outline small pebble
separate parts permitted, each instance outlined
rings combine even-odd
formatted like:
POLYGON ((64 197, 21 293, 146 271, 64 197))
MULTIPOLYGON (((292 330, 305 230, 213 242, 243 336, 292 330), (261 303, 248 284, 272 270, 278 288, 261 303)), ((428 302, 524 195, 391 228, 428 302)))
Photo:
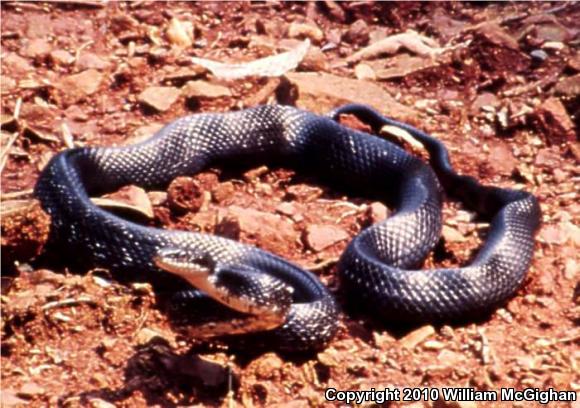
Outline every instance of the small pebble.
POLYGON ((545 51, 537 49, 531 52, 530 55, 533 59, 539 62, 543 62, 544 61, 548 58, 548 54, 545 51))

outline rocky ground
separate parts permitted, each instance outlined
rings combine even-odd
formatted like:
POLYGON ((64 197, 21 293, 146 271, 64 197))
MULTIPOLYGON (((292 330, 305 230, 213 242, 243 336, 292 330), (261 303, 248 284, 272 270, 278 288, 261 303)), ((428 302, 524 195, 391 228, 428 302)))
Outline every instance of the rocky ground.
MULTIPOLYGON (((325 388, 362 390, 390 387, 473 387, 486 391, 503 387, 580 390, 578 247, 580 243, 578 191, 580 148, 578 144, 580 68, 579 47, 580 9, 576 3, 336 3, 329 1, 317 3, 109 3, 88 0, 45 3, 2 2, 2 151, 0 157, 2 192, 2 406, 66 406, 323 406, 325 388), (198 111, 227 111, 277 100, 322 113, 345 102, 362 102, 433 133, 447 144, 456 169, 490 184, 531 190, 541 201, 543 216, 534 262, 523 287, 509 303, 484 321, 458 326, 399 328, 347 311, 341 316, 340 332, 325 351, 313 355, 283 356, 273 353, 234 353, 217 344, 200 345, 173 329, 149 283, 118 282, 107 270, 90 269, 64 248, 45 249, 49 220, 29 194, 40 171, 54 153, 71 146, 124 144, 143 139, 174 118, 198 111), (190 60, 194 56, 225 62, 242 62, 296 49, 306 37, 312 45, 297 69, 281 77, 221 80, 190 60)), ((150 225, 209 232, 239 239, 279 254, 315 272, 345 306, 334 264, 350 238, 364 227, 387 216, 387 207, 362 197, 348 197, 286 169, 255 166, 248 169, 211 169, 199 175, 177 179, 164 191, 143 191, 131 186, 99 201, 104 206, 150 225)), ((475 252, 488 226, 456 203, 446 203, 444 235, 427 266, 465 263, 475 252)), ((492 406, 480 403, 400 402, 393 407, 492 406)), ((504 406, 534 406, 528 401, 504 406)))

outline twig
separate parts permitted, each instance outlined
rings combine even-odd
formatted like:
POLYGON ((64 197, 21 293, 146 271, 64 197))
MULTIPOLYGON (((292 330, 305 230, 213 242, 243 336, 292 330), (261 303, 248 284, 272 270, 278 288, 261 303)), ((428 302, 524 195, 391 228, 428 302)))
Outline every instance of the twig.
POLYGON ((89 7, 102 8, 106 7, 108 3, 107 1, 81 0, 51 0, 50 3, 53 3, 59 5, 69 5, 85 7, 89 7))
POLYGON ((233 379, 231 361, 228 361, 227 365, 228 379, 228 390, 226 395, 227 405, 228 403, 228 408, 234 408, 234 398, 233 383, 233 379))
POLYGON ((43 306, 42 306, 41 310, 46 311, 55 308, 71 306, 75 306, 81 304, 88 304, 92 306, 96 306, 98 302, 88 297, 82 297, 75 299, 67 299, 60 301, 55 301, 47 303, 43 306))
POLYGON ((480 335, 482 348, 481 346, 481 356, 482 362, 484 365, 488 365, 491 361, 491 353, 488 339, 486 337, 483 329, 478 329, 478 334, 480 335))
POLYGON ((19 97, 16 102, 13 115, 14 120, 18 120, 19 117, 22 104, 22 98, 19 97))
POLYGON ((310 271, 316 271, 321 270, 329 266, 338 262, 339 258, 340 257, 333 257, 325 260, 317 264, 310 266, 305 267, 305 269, 307 269, 310 271))
POLYGON ((61 130, 62 128, 62 135, 64 143, 66 147, 71 149, 75 147, 73 137, 71 132, 69 128, 66 123, 62 123, 61 130))
POLYGON ((138 317, 138 321, 139 320, 136 328, 134 331, 134 333, 133 338, 137 338, 136 337, 144 326, 146 322, 148 316, 148 312, 146 311, 145 311, 138 317))
POLYGON ((0 201, 15 199, 23 197, 31 196, 33 193, 33 189, 29 189, 25 190, 7 193, 0 195, 0 201))
POLYGON ((338 225, 341 221, 350 216, 359 214, 362 211, 359 209, 355 209, 357 210, 351 210, 344 213, 334 222, 338 225))
POLYGON ((2 152, 0 154, 0 174, 1 174, 7 162, 10 150, 12 146, 16 140, 19 134, 20 133, 16 132, 11 135, 11 136, 6 146, 2 152))
POLYGON ((95 42, 91 40, 89 40, 83 44, 76 50, 75 55, 75 65, 76 65, 80 56, 80 54, 83 50, 95 42))
POLYGON ((503 95, 509 97, 514 96, 518 96, 524 94, 528 92, 535 91, 534 94, 539 93, 546 87, 551 85, 557 81, 559 77, 559 73, 542 79, 526 85, 514 87, 503 92, 503 95))

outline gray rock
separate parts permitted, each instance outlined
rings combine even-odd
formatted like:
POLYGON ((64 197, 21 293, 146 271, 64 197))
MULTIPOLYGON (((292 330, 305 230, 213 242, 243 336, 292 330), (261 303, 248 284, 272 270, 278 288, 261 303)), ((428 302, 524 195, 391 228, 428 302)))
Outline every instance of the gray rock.
POLYGON ((537 49, 530 52, 530 56, 535 60, 539 62, 543 62, 544 61, 548 58, 548 54, 544 51, 539 49, 537 49))

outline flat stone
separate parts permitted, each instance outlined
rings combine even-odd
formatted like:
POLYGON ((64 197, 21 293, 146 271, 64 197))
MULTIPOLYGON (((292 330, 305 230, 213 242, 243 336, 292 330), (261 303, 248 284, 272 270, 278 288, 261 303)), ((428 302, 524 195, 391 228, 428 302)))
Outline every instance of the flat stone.
POLYGON ((182 92, 187 98, 204 99, 210 99, 224 97, 228 97, 233 96, 229 88, 223 85, 213 84, 206 81, 197 80, 195 81, 188 81, 184 87, 183 86, 182 92))
POLYGON ((324 71, 328 70, 328 62, 326 54, 323 53, 319 47, 315 46, 311 46, 299 66, 302 70, 309 71, 316 71, 314 72, 324 71))
POLYGON ((28 60, 14 53, 8 53, 2 60, 3 64, 7 67, 9 71, 19 74, 23 74, 34 70, 34 67, 30 64, 28 60))
POLYGON ((369 36, 369 43, 373 44, 384 39, 388 35, 388 31, 386 27, 377 27, 370 31, 369 36))
POLYGON ((310 225, 305 229, 304 240, 307 247, 316 252, 319 252, 331 246, 348 238, 349 236, 347 232, 339 226, 331 225, 318 225, 310 225))
MULTIPOLYGON (((398 55, 388 58, 389 62, 388 68, 375 68, 376 75, 379 80, 390 80, 404 77, 417 72, 436 67, 438 63, 435 59, 427 58, 405 54, 398 54, 398 55)), ((373 65, 382 64, 382 60, 372 61, 373 65)))
POLYGON ((34 271, 29 274, 29 279, 35 284, 49 283, 55 286, 62 285, 65 281, 65 276, 61 274, 58 274, 50 270, 46 269, 40 269, 34 271))
POLYGON ((15 391, 11 389, 4 389, 0 391, 0 406, 5 407, 19 407, 26 406, 29 402, 16 396, 18 395, 15 391))
POLYGON ((402 347, 409 349, 414 349, 418 345, 434 334, 435 334, 435 328, 430 325, 426 325, 415 330, 411 332, 399 340, 402 347))
POLYGON ((223 387, 227 383, 228 379, 231 375, 228 367, 201 357, 196 355, 195 355, 187 359, 176 359, 175 369, 179 374, 188 376, 203 384, 204 387, 213 388, 223 387))
POLYGON ((228 181, 229 182, 218 183, 220 184, 216 185, 212 191, 212 197, 215 202, 219 203, 223 202, 232 196, 235 191, 235 187, 233 183, 228 181))
POLYGON ((466 24, 466 22, 461 21, 453 19, 447 15, 447 13, 442 9, 439 8, 435 10, 432 19, 432 29, 436 31, 446 42, 453 37, 454 37, 461 33, 466 24))
POLYGON ((52 48, 49 42, 43 39, 35 39, 30 42, 24 51, 24 55, 33 58, 38 58, 46 56, 51 52, 52 48))
POLYGON ((89 406, 92 408, 115 408, 114 404, 98 398, 90 398, 89 401, 89 406))
POLYGON ((447 225, 443 225, 442 230, 442 235, 446 242, 463 242, 466 240, 464 236, 456 229, 452 227, 447 225))
POLYGON ((154 330, 147 328, 142 328, 137 334, 135 338, 137 344, 140 345, 144 345, 148 343, 155 338, 158 337, 165 339, 165 337, 160 333, 154 330))
POLYGON ((492 144, 489 149, 488 162, 489 166, 493 169, 493 171, 499 174, 506 175, 511 175, 515 169, 518 163, 518 160, 514 156, 512 151, 508 145, 504 143, 497 141, 492 144))
POLYGON ((33 397, 44 395, 46 392, 44 388, 40 386, 36 383, 32 381, 25 383, 20 389, 17 394, 19 397, 26 398, 35 398, 33 397))
POLYGON ((568 67, 576 72, 580 72, 580 53, 577 53, 572 56, 571 56, 567 62, 567 65, 568 67))
POLYGON ((493 44, 497 46, 509 48, 515 50, 519 50, 519 46, 518 41, 507 32, 508 31, 503 30, 499 24, 490 22, 485 22, 477 27, 475 31, 486 39, 493 44))
POLYGON ((562 166, 562 155, 559 148, 556 146, 552 146, 554 147, 540 149, 535 156, 534 161, 534 165, 546 169, 550 169, 562 166))
POLYGON ((281 254, 287 252, 289 247, 293 246, 297 240, 298 234, 291 222, 277 214, 272 214, 253 209, 248 209, 233 205, 226 210, 220 211, 218 217, 219 221, 216 230, 217 234, 231 238, 238 238, 243 235, 247 239, 254 240, 257 246, 270 251, 281 254))
POLYGON ((344 34, 342 38, 345 42, 358 45, 364 45, 368 43, 370 36, 370 32, 369 28, 367 24, 364 20, 360 19, 350 25, 348 29, 344 34))
POLYGON ((372 224, 385 220, 388 216, 388 209, 383 203, 379 202, 374 202, 369 205, 367 212, 369 219, 372 224))
POLYGON ((564 273, 564 277, 569 280, 575 279, 578 275, 580 269, 576 260, 572 259, 568 259, 565 264, 564 273))
POLYGON ((321 43, 324 39, 324 33, 318 26, 313 23, 302 23, 294 22, 289 25, 287 35, 291 38, 308 38, 313 42, 317 44, 321 43))
POLYGON ((104 196, 105 200, 101 199, 97 201, 97 199, 93 199, 93 202, 104 208, 126 210, 139 214, 149 219, 154 219, 153 207, 148 195, 143 188, 134 185, 130 185, 122 188, 116 192, 104 196))
POLYGON ((574 142, 576 138, 576 133, 574 124, 567 112, 565 107, 558 98, 553 97, 548 99, 535 110, 535 116, 538 122, 540 129, 550 144, 560 144, 568 141, 570 142, 574 142))
POLYGON ((554 168, 556 169, 553 169, 553 176, 556 183, 563 183, 570 179, 570 174, 558 168, 554 168))
POLYGON ((72 64, 75 60, 74 56, 68 52, 64 50, 55 50, 50 53, 50 60, 51 60, 53 64, 57 65, 64 66, 72 64))
POLYGON ((342 23, 346 22, 346 14, 338 2, 334 1, 324 1, 324 4, 327 10, 329 15, 336 21, 342 23))
POLYGON ((561 80, 556 84, 555 89, 556 94, 571 98, 578 97, 580 94, 580 73, 570 77, 567 77, 561 80))
POLYGON ((538 234, 538 240, 547 244, 562 245, 566 244, 570 240, 574 240, 578 241, 578 233, 579 229, 572 224, 568 222, 565 223, 549 224, 542 226, 538 234))
POLYGON ((70 104, 71 104, 97 92, 104 78, 103 74, 94 69, 90 69, 79 73, 68 76, 57 83, 56 86, 59 90, 63 92, 65 100, 70 104))
POLYGON ((108 69, 111 65, 109 61, 105 60, 101 57, 93 53, 87 52, 82 52, 79 57, 77 62, 77 66, 81 69, 89 69, 104 70, 108 69))
POLYGON ((339 351, 334 348, 329 347, 322 352, 318 353, 317 358, 319 362, 328 367, 336 367, 340 365, 341 360, 341 356, 339 351))
POLYGON ((366 64, 362 63, 355 66, 354 70, 356 78, 360 80, 376 80, 376 75, 372 67, 366 64))
POLYGON ((180 67, 176 69, 171 67, 167 74, 162 77, 162 82, 169 82, 174 81, 184 83, 182 82, 193 80, 198 78, 207 71, 207 69, 198 65, 194 65, 189 67, 180 67))
POLYGON ((565 42, 574 36, 573 35, 570 30, 565 27, 556 21, 552 24, 539 24, 534 26, 535 36, 538 40, 546 42, 565 42))
POLYGON ((147 197, 149 197, 149 201, 151 201, 151 205, 157 206, 165 204, 167 201, 167 192, 163 191, 148 191, 147 193, 147 197))
POLYGON ((275 380, 279 379, 280 373, 284 365, 284 361, 275 353, 270 352, 261 356, 251 363, 251 369, 253 373, 255 373, 257 380, 275 380))
POLYGON ((296 214, 296 208, 294 204, 289 202, 283 202, 276 207, 276 212, 288 216, 292 216, 296 214))
POLYGON ((321 188, 315 186, 311 186, 303 184, 298 184, 294 185, 287 186, 286 193, 288 198, 294 200, 305 202, 311 201, 320 197, 323 192, 321 188))
POLYGON ((139 94, 138 101, 147 106, 161 112, 168 110, 179 97, 181 93, 179 89, 174 87, 163 87, 155 86, 148 88, 139 94))
POLYGON ((346 103, 357 103, 371 105, 387 116, 395 117, 401 120, 408 120, 415 119, 420 116, 416 111, 400 103, 378 85, 371 82, 341 77, 325 73, 317 73, 291 72, 286 74, 288 80, 298 88, 299 96, 297 103, 299 107, 318 112, 325 112, 346 103))
POLYGON ((499 106, 500 101, 495 94, 489 92, 485 92, 478 95, 471 104, 472 111, 476 114, 484 107, 488 106, 495 107, 499 106))

